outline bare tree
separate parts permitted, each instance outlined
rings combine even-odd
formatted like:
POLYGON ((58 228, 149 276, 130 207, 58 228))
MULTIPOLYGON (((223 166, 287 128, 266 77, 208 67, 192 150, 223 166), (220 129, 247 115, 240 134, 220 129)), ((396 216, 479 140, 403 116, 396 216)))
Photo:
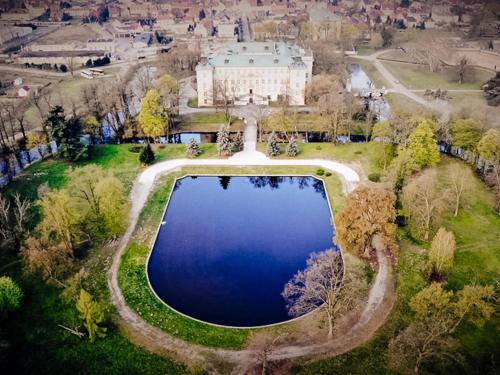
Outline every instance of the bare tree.
POLYGON ((20 247, 21 243, 27 234, 28 232, 28 222, 30 218, 30 211, 32 204, 27 199, 21 199, 20 195, 16 193, 13 198, 12 202, 0 195, 0 236, 4 238, 5 240, 13 243, 16 250, 20 247))
POLYGON ((261 375, 271 374, 272 370, 270 362, 270 358, 274 351, 275 351, 279 344, 288 333, 286 331, 282 332, 259 331, 252 335, 250 344, 249 348, 255 351, 258 363, 261 367, 261 375))
POLYGON ((256 108, 254 115, 256 122, 258 128, 259 142, 262 142, 262 136, 264 123, 271 113, 271 110, 266 106, 259 105, 256 108))
POLYGON ((230 126, 232 119, 232 106, 234 102, 235 96, 235 89, 230 84, 228 78, 222 79, 215 79, 213 86, 213 103, 217 110, 223 110, 224 114, 226 125, 230 126))
POLYGON ((471 170, 466 166, 461 165, 458 163, 453 163, 448 166, 446 170, 446 178, 448 186, 450 191, 453 195, 454 207, 454 216, 457 216, 460 208, 463 204, 464 199, 466 199, 472 188, 473 179, 474 177, 471 170))
POLYGON ((456 66, 459 83, 460 84, 464 83, 465 77, 469 71, 470 63, 469 59, 468 59, 464 56, 462 56, 458 62, 456 66))
POLYGON ((328 338, 332 338, 335 323, 337 318, 342 311, 346 311, 352 307, 354 298, 354 293, 346 288, 343 279, 344 274, 343 267, 343 262, 339 252, 331 249, 326 251, 318 253, 312 253, 307 261, 307 268, 299 272, 286 284, 282 293, 287 302, 288 313, 292 316, 300 316, 319 308, 327 314, 328 332, 328 338))
POLYGON ((403 189, 402 202, 411 227, 417 234, 421 235, 424 240, 428 242, 432 230, 440 224, 442 213, 449 207, 450 197, 450 191, 439 185, 436 169, 428 169, 423 171, 420 175, 411 179, 403 189))

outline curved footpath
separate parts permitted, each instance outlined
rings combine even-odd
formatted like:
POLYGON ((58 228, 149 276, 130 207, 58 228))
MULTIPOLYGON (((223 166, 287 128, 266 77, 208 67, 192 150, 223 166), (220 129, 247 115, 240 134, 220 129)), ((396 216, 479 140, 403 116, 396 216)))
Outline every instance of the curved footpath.
MULTIPOLYGON (((144 206, 158 176, 165 174, 186 166, 310 166, 324 168, 336 173, 341 178, 344 192, 349 193, 360 183, 359 175, 351 168, 341 163, 329 160, 314 159, 310 160, 271 160, 246 143, 246 150, 228 159, 207 159, 203 160, 179 159, 160 162, 144 170, 135 181, 130 197, 132 205, 127 229, 120 242, 108 273, 108 283, 112 303, 116 308, 120 318, 120 324, 130 340, 152 352, 184 362, 198 365, 211 373, 226 373, 243 374, 252 366, 256 364, 256 353, 251 350, 234 350, 211 348, 189 343, 168 334, 144 321, 137 313, 127 306, 118 284, 118 273, 121 257, 126 249, 135 229, 140 212, 144 206), (211 363, 225 363, 224 370, 210 366, 211 363)), ((277 348, 270 356, 270 360, 277 360, 301 358, 314 358, 338 355, 350 351, 366 342, 384 322, 391 310, 395 299, 394 285, 388 260, 381 249, 377 249, 379 261, 379 270, 369 294, 368 301, 358 322, 345 334, 326 342, 307 346, 291 345, 277 348)))

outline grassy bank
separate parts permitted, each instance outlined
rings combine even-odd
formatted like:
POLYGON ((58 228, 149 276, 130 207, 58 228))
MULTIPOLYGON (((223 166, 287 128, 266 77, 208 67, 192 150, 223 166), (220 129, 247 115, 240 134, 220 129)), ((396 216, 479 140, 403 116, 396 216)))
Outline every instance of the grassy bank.
MULTIPOLYGON (((500 273, 500 258, 498 254, 498 238, 500 238, 500 217, 491 207, 491 195, 480 180, 474 176, 472 193, 468 203, 461 211, 457 217, 445 216, 443 225, 454 232, 457 243, 457 248, 453 267, 448 276, 447 289, 458 290, 469 284, 493 284, 500 273)), ((398 277, 397 302, 388 322, 368 344, 351 352, 338 357, 327 359, 296 367, 293 372, 297 374, 330 374, 334 373, 371 374, 389 374, 393 372, 386 367, 386 352, 390 338, 394 336, 411 322, 412 314, 408 306, 409 300, 428 283, 422 275, 426 260, 425 249, 422 255, 418 253, 419 247, 407 240, 408 236, 404 228, 401 229, 400 250, 396 267, 398 277)), ((463 366, 457 363, 444 367, 437 362, 425 369, 430 373, 480 374, 485 373, 495 373, 499 358, 497 349, 500 345, 500 319, 497 315, 483 327, 479 328, 469 325, 462 325, 455 335, 461 346, 460 352, 465 358, 463 366)), ((443 173, 446 166, 450 163, 461 163, 455 159, 444 158, 437 167, 438 173, 443 173)), ((428 249, 428 244, 423 245, 428 249)))
MULTIPOLYGON (((226 123, 224 113, 220 112, 213 113, 209 112, 204 113, 198 113, 181 116, 180 124, 173 130, 177 132, 216 132, 226 123)), ((244 121, 234 117, 231 119, 230 131, 244 131, 244 121)))
MULTIPOLYGON (((155 232, 176 178, 188 174, 195 174, 236 175, 240 174, 269 175, 310 175, 316 172, 316 168, 303 167, 189 167, 161 178, 146 205, 141 213, 136 231, 132 240, 121 261, 119 272, 119 283, 127 304, 137 312, 144 320, 170 334, 186 341, 207 346, 236 349, 244 347, 251 331, 245 330, 221 328, 199 322, 186 318, 170 309, 157 299, 148 285, 145 265, 150 251, 155 232)), ((341 184, 337 176, 333 175, 323 178, 333 210, 337 211, 342 206, 343 201, 341 184)))
MULTIPOLYGON (((299 144, 299 155, 295 158, 306 159, 330 159, 347 163, 358 162, 362 164, 364 171, 367 175, 371 173, 380 173, 384 167, 384 162, 389 163, 391 152, 391 146, 374 142, 370 142, 343 144, 336 145, 332 143, 303 143, 299 144)), ((280 144, 280 148, 282 152, 276 159, 295 159, 286 155, 286 144, 280 144)), ((266 154, 267 143, 257 143, 257 150, 266 154)))

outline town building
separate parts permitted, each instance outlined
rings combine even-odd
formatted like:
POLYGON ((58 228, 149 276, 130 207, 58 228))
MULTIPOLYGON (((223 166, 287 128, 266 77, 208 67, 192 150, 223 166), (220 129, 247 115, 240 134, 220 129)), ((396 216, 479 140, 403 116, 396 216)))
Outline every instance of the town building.
POLYGON ((271 101, 278 101, 287 99, 291 105, 305 105, 305 88, 312 76, 313 57, 311 52, 303 49, 296 45, 282 42, 249 42, 227 44, 215 50, 205 53, 196 69, 197 76, 198 106, 213 106, 219 102, 227 100, 237 104, 255 103, 260 104, 267 104, 271 101))

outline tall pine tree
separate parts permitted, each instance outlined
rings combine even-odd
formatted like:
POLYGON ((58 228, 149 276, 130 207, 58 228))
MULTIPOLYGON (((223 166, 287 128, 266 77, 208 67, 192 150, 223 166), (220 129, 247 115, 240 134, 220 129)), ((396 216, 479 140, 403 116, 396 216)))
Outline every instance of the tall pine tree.
POLYGON ((88 157, 87 149, 87 145, 81 142, 80 137, 82 130, 82 125, 79 118, 71 118, 67 120, 65 118, 64 109, 60 106, 55 106, 50 112, 45 124, 50 131, 51 138, 57 143, 58 150, 57 155, 59 157, 66 160, 75 161, 84 159, 88 157))
POLYGON ((221 156, 230 156, 232 152, 233 145, 232 144, 227 126, 222 126, 218 133, 217 134, 217 149, 220 157, 221 156))
POLYGON ((273 131, 269 137, 267 147, 267 152, 268 156, 277 156, 280 154, 280 150, 277 138, 275 132, 273 131))

